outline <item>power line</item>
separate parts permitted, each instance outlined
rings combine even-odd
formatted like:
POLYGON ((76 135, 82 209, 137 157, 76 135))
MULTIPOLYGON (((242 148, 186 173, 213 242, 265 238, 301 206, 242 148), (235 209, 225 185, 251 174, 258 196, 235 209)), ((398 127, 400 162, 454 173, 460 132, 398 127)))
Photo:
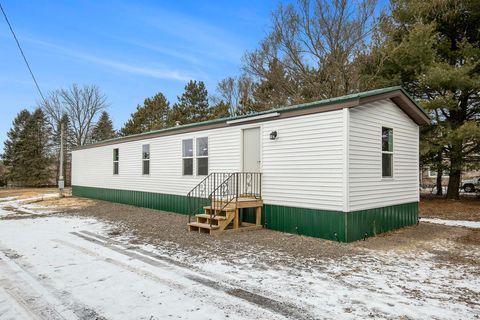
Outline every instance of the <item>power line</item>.
POLYGON ((9 21, 1 3, 0 4, 0 8, 7 23, 14 38, 22 56, 27 67, 33 80, 38 91, 41 97, 45 102, 46 100, 39 86, 31 68, 23 51, 16 35, 9 21))

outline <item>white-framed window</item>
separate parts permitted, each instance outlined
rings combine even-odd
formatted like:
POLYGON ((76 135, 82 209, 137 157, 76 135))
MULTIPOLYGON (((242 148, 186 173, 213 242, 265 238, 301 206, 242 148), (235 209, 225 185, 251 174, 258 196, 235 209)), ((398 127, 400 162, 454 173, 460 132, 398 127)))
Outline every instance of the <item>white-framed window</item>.
POLYGON ((208 175, 208 137, 201 137, 196 139, 196 154, 197 160, 196 158, 197 168, 197 175, 201 176, 204 175, 208 175))
POLYGON ((182 141, 182 174, 186 176, 192 176, 193 174, 193 139, 185 139, 183 140, 182 141))
POLYGON ((382 127, 382 178, 392 178, 393 176, 393 129, 386 127, 382 127))
POLYGON ((150 173, 150 146, 149 144, 146 144, 142 145, 142 174, 145 175, 149 175, 150 173))
POLYGON ((118 175, 119 173, 119 150, 120 149, 117 148, 113 149, 113 173, 114 175, 118 175))
MULTIPOLYGON (((436 178, 437 176, 437 170, 433 169, 434 168, 429 168, 428 171, 428 176, 431 178, 436 178)), ((444 169, 442 172, 442 178, 445 178, 449 176, 449 169, 444 169)))

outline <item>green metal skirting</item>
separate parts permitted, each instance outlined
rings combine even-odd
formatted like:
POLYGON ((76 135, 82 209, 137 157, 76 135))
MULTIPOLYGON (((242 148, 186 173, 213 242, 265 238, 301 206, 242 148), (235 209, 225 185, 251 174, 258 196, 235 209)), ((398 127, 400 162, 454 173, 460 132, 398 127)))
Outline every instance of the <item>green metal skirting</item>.
MULTIPOLYGON (((266 228, 284 232, 344 242, 350 242, 363 239, 365 235, 370 236, 418 223, 418 202, 413 202, 392 206, 358 211, 347 212, 302 208, 265 204, 262 211, 262 223, 266 228)), ((186 196, 173 195, 138 191, 110 189, 78 186, 72 186, 72 193, 76 196, 97 199, 166 211, 188 214, 188 204, 186 196)), ((243 209, 242 218, 245 222, 252 220, 252 212, 243 209)))
POLYGON ((345 214, 340 211, 334 211, 302 208, 265 204, 262 213, 262 222, 267 228, 284 232, 292 233, 332 240, 346 241, 345 228, 345 214))
POLYGON ((347 213, 346 216, 347 223, 346 224, 347 242, 363 239, 366 232, 368 237, 407 226, 416 224, 418 220, 418 202, 411 202, 413 203, 408 203, 379 208, 356 211, 347 213))
POLYGON ((108 201, 125 204, 154 209, 179 213, 184 214, 188 214, 188 201, 186 196, 146 192, 141 191, 125 190, 112 189, 78 186, 72 186, 72 194, 76 196, 108 201))

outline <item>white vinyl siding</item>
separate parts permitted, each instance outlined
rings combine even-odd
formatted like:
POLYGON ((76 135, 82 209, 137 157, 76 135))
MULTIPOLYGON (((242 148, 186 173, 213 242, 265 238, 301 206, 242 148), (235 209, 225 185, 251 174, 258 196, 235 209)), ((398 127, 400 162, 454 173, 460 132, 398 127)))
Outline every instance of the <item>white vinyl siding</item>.
POLYGON ((347 109, 250 124, 233 125, 228 127, 140 140, 74 151, 72 157, 72 185, 115 189, 132 190, 181 195, 185 195, 206 176, 198 175, 196 142, 198 138, 208 138, 208 173, 242 171, 242 129, 260 127, 260 170, 262 174, 262 191, 265 204, 342 211, 354 211, 419 201, 418 176, 419 128, 402 110, 389 100, 382 100, 363 106, 347 109), (382 179, 381 127, 393 128, 394 135, 393 178, 382 179), (193 175, 183 176, 183 161, 182 142, 186 139, 193 139, 193 175), (144 144, 150 144, 150 176, 142 175, 142 164, 137 154, 144 144), (112 175, 112 151, 116 147, 121 155, 121 169, 119 175, 112 175), (277 131, 277 139, 270 140, 271 131, 277 131))
MULTIPOLYGON (((85 149, 72 152, 72 181, 73 185, 115 189, 132 190, 170 194, 185 195, 198 183, 206 177, 196 175, 194 166, 194 176, 182 176, 182 140, 206 136, 205 131, 197 133, 181 134, 122 143, 111 145, 85 149), (150 153, 155 156, 150 159, 150 176, 142 175, 142 163, 139 159, 139 152, 142 144, 150 144, 150 153), (113 148, 118 148, 121 156, 121 167, 120 174, 112 177, 112 152, 113 148)), ((214 172, 231 172, 240 170, 240 133, 232 128, 209 130, 209 171, 214 172)))
POLYGON ((262 190, 264 201, 268 203, 289 206, 330 210, 343 210, 343 189, 343 145, 342 111, 338 110, 306 116, 297 117, 264 123, 262 131, 262 159, 261 163, 262 181, 262 190), (276 140, 270 140, 270 134, 273 130, 278 132, 276 140))
POLYGON ((182 176, 182 140, 193 139, 195 148, 196 139, 208 137, 208 172, 230 172, 241 171, 242 163, 242 128, 261 127, 261 168, 263 185, 262 190, 265 203, 289 206, 342 211, 342 110, 264 122, 252 125, 237 125, 229 127, 140 140, 74 151, 72 157, 72 185, 117 189, 142 191, 181 195, 185 195, 206 176, 197 175, 197 167, 194 163, 192 176, 182 176), (138 161, 138 151, 142 144, 149 144, 152 157, 150 161, 150 176, 141 175, 141 161, 138 161), (120 175, 111 177, 111 170, 104 171, 107 166, 111 168, 111 153, 113 148, 118 148, 122 158, 122 166, 120 175), (270 131, 278 131, 277 140, 269 140, 270 131))
POLYGON ((419 201, 418 185, 419 165, 419 127, 399 108, 389 100, 383 100, 366 105, 350 109, 349 130, 349 164, 348 168, 349 176, 348 186, 349 211, 368 209, 419 201), (393 178, 382 178, 382 127, 393 128, 393 178))

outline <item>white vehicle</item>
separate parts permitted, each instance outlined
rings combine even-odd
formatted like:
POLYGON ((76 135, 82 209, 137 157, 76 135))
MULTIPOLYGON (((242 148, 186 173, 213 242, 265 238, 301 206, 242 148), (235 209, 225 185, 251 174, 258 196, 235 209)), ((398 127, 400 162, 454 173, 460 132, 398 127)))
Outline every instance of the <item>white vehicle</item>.
POLYGON ((462 184, 462 189, 466 192, 475 192, 476 190, 480 190, 480 177, 475 177, 475 178, 464 180, 462 184))

